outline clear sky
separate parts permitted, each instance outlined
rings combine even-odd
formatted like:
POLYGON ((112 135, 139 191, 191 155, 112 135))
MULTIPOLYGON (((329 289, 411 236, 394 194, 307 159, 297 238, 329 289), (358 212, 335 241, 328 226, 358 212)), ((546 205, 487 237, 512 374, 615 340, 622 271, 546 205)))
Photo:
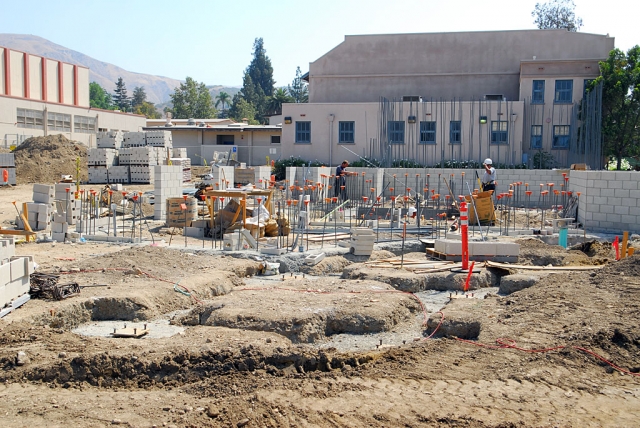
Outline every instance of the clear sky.
MULTIPOLYGON (((537 0, 327 0, 316 2, 296 0, 246 0, 240 1, 192 0, 31 0, 22 3, 11 0, 0 0, 0 32, 38 35, 69 48, 131 71, 165 76, 180 79, 190 76, 209 85, 241 86, 243 71, 251 61, 253 42, 256 37, 262 37, 273 66, 276 86, 285 86, 293 80, 297 65, 306 73, 309 64, 341 42, 345 35, 399 33, 535 29, 531 15, 537 0)), ((615 36, 616 47, 625 50, 640 43, 640 31, 637 24, 640 13, 640 0, 575 0, 577 16, 583 18, 582 32, 615 36)))

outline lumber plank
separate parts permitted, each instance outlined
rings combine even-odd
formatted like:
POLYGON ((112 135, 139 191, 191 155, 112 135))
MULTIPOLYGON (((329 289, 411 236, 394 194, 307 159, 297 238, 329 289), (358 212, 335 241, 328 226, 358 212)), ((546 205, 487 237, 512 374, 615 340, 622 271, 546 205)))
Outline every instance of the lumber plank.
POLYGON ((489 261, 485 262, 485 267, 490 267, 506 269, 538 270, 539 271, 547 270, 572 271, 583 271, 601 269, 605 265, 583 266, 540 266, 520 265, 489 261))

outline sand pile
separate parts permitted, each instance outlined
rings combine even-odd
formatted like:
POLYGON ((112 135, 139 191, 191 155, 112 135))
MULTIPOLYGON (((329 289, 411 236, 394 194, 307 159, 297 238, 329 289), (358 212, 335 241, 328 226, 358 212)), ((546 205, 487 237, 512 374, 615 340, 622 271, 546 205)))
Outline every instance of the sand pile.
POLYGON ((87 165, 87 148, 84 144, 68 140, 64 135, 59 134, 43 137, 33 137, 26 140, 14 150, 16 167, 17 184, 42 183, 44 184, 58 182, 62 175, 71 175, 76 179, 76 159, 80 157, 80 180, 85 182, 88 178, 87 165))

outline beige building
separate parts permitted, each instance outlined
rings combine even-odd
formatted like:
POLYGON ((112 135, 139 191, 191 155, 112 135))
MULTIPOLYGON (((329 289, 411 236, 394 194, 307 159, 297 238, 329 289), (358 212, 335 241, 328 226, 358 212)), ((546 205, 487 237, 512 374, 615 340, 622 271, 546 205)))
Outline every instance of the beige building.
POLYGON ((214 156, 214 152, 225 152, 231 158, 249 165, 265 165, 268 159, 278 159, 281 155, 281 142, 282 128, 278 125, 249 125, 245 123, 235 123, 228 119, 191 119, 187 120, 171 119, 171 126, 166 126, 166 121, 159 127, 157 121, 149 120, 150 126, 145 127, 144 130, 154 130, 161 128, 172 132, 173 148, 187 148, 187 156, 191 159, 192 165, 199 165, 210 164, 214 156))
POLYGON ((608 36, 555 30, 505 31, 346 36, 344 42, 310 64, 307 79, 309 83, 309 104, 284 104, 282 116, 272 118, 271 123, 282 123, 283 154, 336 165, 342 159, 354 160, 364 156, 394 161, 407 160, 431 166, 445 161, 481 161, 487 156, 502 164, 531 164, 536 153, 544 151, 553 156, 558 166, 571 162, 578 154, 573 152, 580 124, 577 117, 577 105, 583 97, 585 84, 599 75, 598 62, 604 60, 614 47, 614 39, 608 36))
POLYGON ((143 116, 91 108, 89 100, 89 69, 83 66, 71 64, 7 48, 0 47, 0 143, 5 147, 17 144, 32 136, 42 136, 52 134, 62 134, 69 138, 95 147, 95 135, 98 130, 109 130, 137 131, 147 123, 143 116))

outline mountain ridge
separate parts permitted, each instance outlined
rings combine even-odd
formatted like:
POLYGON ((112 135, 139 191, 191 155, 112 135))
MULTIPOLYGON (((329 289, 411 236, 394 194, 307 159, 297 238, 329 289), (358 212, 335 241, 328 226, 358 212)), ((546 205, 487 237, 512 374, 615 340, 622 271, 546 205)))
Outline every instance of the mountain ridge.
MULTIPOLYGON (((118 78, 122 77, 130 94, 132 94, 135 87, 144 87, 147 96, 147 100, 155 104, 165 104, 170 103, 170 94, 184 81, 167 77, 129 71, 110 63, 99 60, 82 53, 57 44, 39 36, 22 34, 0 33, 0 45, 9 48, 73 64, 81 65, 89 68, 90 74, 89 81, 98 83, 111 94, 118 78)), ((239 87, 227 87, 220 85, 207 85, 214 98, 222 90, 232 95, 239 91, 239 87)))

